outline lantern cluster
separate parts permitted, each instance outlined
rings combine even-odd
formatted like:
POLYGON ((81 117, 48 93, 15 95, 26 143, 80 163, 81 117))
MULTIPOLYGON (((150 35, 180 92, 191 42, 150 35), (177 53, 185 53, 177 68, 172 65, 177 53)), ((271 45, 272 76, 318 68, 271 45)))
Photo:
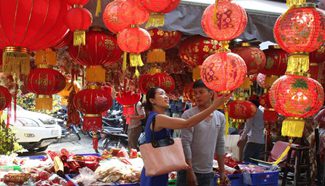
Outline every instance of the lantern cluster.
POLYGON ((292 137, 302 137, 304 128, 304 118, 311 116, 319 110, 323 104, 324 100, 324 91, 322 86, 315 80, 307 77, 309 68, 309 57, 308 53, 315 51, 323 44, 325 35, 324 16, 322 12, 315 8, 314 4, 305 3, 305 1, 290 1, 291 8, 277 19, 274 28, 274 36, 277 42, 282 49, 289 53, 288 64, 286 71, 286 75, 275 81, 270 90, 270 98, 271 104, 276 111, 287 118, 282 122, 282 135, 292 137))

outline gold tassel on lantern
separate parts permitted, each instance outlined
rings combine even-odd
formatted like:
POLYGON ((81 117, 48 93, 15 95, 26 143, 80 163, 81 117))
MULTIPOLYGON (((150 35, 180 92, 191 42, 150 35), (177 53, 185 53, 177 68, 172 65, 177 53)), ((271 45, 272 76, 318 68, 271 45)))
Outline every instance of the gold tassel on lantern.
POLYGON ((192 77, 193 81, 197 81, 197 80, 201 79, 201 73, 200 75, 201 68, 200 67, 202 66, 195 66, 197 67, 193 68, 192 73, 192 77))
POLYGON ((140 67, 144 65, 141 58, 141 54, 130 54, 130 65, 131 67, 135 67, 136 68, 135 71, 135 76, 138 77, 140 76, 140 74, 137 68, 138 67, 140 67))
POLYGON ((166 54, 164 50, 160 49, 154 49, 149 51, 148 50, 147 57, 147 63, 162 63, 166 62, 166 54))
POLYGON ((72 34, 74 34, 73 37, 73 45, 76 46, 85 45, 86 43, 86 34, 84 30, 77 30, 72 34))
POLYGON ((146 28, 155 27, 160 27, 164 25, 164 14, 158 13, 151 13, 148 22, 147 20, 146 28))
POLYGON ((227 105, 227 102, 225 102, 224 105, 225 121, 226 119, 225 128, 225 135, 228 135, 229 131, 229 113, 227 105))
POLYGON ((103 82, 101 83, 105 82, 105 77, 106 71, 101 65, 97 65, 95 66, 90 66, 86 68, 86 81, 91 82, 103 82))
POLYGON ((27 75, 28 75, 30 71, 30 58, 28 52, 26 48, 14 47, 5 47, 3 53, 3 72, 5 73, 12 74, 16 74, 18 77, 20 74, 27 75))
POLYGON ((97 18, 101 12, 101 8, 102 8, 101 4, 101 0, 97 0, 97 3, 95 15, 97 18))
POLYGON ((304 128, 305 121, 301 118, 291 118, 289 117, 284 120, 282 124, 282 131, 281 129, 282 136, 294 137, 298 137, 298 138, 302 137, 304 128))
POLYGON ((51 96, 45 95, 37 95, 35 102, 36 102, 35 107, 36 110, 52 110, 52 104, 53 100, 51 96))
POLYGON ((289 7, 302 5, 306 3, 306 0, 287 0, 286 3, 287 6, 289 7))
POLYGON ((124 52, 123 55, 123 60, 122 67, 122 71, 125 72, 126 71, 127 63, 127 56, 128 58, 127 52, 124 52))
POLYGON ((300 54, 296 53, 297 54, 290 55, 288 59, 288 63, 287 67, 286 74, 298 75, 302 76, 306 76, 308 75, 309 67, 309 55, 304 53, 300 54))
POLYGON ((56 64, 56 53, 49 48, 45 50, 40 50, 35 53, 35 63, 39 68, 43 66, 47 68, 50 64, 50 66, 55 66, 56 64))

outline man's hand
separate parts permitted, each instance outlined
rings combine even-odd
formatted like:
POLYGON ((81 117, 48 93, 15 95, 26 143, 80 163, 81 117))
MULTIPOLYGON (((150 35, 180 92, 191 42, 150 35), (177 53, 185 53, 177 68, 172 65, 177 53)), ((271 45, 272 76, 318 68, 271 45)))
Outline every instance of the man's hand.
POLYGON ((186 179, 186 181, 188 186, 197 186, 198 184, 195 173, 194 172, 191 168, 190 170, 187 170, 186 173, 187 173, 186 176, 187 181, 186 179))

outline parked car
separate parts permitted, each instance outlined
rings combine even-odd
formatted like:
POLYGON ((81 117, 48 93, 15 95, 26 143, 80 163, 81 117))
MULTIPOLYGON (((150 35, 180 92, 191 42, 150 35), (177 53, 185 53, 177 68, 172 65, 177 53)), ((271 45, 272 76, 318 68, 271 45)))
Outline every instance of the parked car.
POLYGON ((57 123, 57 119, 49 115, 36 112, 28 111, 17 105, 16 118, 16 122, 12 116, 10 121, 10 126, 16 135, 19 144, 29 151, 37 151, 37 152, 46 150, 49 145, 61 138, 62 133, 62 129, 57 123))

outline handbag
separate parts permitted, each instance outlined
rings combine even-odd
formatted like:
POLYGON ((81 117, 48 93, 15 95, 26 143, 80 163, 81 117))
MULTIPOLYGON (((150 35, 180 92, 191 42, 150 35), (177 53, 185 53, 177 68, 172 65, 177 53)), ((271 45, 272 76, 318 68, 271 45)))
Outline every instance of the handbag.
POLYGON ((171 138, 170 134, 165 138, 160 140, 156 140, 154 135, 155 119, 153 116, 151 140, 152 139, 151 143, 147 143, 140 145, 140 150, 142 158, 144 162, 145 171, 147 176, 156 176, 166 174, 173 171, 177 171, 187 169, 189 168, 189 165, 186 163, 182 143, 180 138, 171 138))

